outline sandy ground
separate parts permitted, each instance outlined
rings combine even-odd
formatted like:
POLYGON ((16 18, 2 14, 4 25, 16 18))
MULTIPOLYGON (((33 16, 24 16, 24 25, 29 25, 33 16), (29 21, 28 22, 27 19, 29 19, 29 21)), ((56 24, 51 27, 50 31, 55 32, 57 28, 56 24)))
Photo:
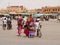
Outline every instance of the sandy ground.
POLYGON ((0 20, 0 45, 60 45, 60 22, 56 21, 57 20, 44 21, 42 23, 42 27, 41 31, 42 33, 42 37, 40 38, 37 37, 31 38, 24 37, 26 36, 24 34, 22 29, 22 32, 21 37, 18 37, 17 34, 17 25, 16 20, 13 20, 12 22, 13 26, 12 30, 3 30, 2 27, 2 22, 0 20))

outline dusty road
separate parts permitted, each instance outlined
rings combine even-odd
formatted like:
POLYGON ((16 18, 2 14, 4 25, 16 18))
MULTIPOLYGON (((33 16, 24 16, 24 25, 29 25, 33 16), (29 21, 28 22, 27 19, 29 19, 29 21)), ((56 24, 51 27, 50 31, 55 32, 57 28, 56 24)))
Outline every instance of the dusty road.
POLYGON ((40 38, 37 37, 31 38, 24 37, 26 36, 23 34, 23 30, 21 35, 23 36, 19 37, 17 35, 17 27, 16 26, 17 24, 15 20, 11 21, 14 23, 12 23, 13 25, 13 29, 11 30, 3 30, 2 27, 2 22, 0 20, 0 45, 60 45, 60 23, 55 20, 46 21, 42 22, 42 27, 41 31, 42 33, 42 37, 40 38))

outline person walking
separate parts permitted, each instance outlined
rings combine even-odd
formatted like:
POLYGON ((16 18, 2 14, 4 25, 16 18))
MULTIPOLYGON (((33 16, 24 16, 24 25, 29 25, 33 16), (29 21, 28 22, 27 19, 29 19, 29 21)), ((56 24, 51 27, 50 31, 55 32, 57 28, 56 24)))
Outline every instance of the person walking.
POLYGON ((18 23, 18 36, 22 35, 21 34, 22 29, 23 25, 23 19, 21 14, 20 16, 17 23, 18 23))
POLYGON ((7 20, 7 27, 8 31, 10 29, 12 29, 12 25, 11 22, 12 24, 10 17, 8 17, 7 20))
POLYGON ((2 21, 3 25, 2 28, 3 26, 3 30, 6 30, 7 24, 7 17, 2 17, 2 21))
POLYGON ((36 23, 36 27, 37 37, 41 38, 42 34, 41 31, 41 27, 42 27, 40 19, 37 19, 35 25, 36 23))

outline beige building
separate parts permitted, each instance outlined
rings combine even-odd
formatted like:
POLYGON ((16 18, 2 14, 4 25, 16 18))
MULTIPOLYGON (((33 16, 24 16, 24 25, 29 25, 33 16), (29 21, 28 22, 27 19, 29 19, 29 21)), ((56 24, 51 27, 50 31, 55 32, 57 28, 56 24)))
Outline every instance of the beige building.
POLYGON ((8 12, 14 12, 18 13, 26 11, 26 8, 22 6, 11 6, 7 7, 8 12))
POLYGON ((43 13, 41 11, 43 10, 41 9, 36 9, 36 13, 43 13))
POLYGON ((28 10, 28 13, 32 13, 30 14, 35 13, 36 13, 36 9, 32 9, 28 10))
POLYGON ((60 13, 60 6, 55 7, 51 7, 45 6, 47 7, 42 7, 41 11, 42 10, 41 12, 44 13, 60 13))
POLYGON ((40 9, 32 9, 28 10, 23 6, 10 6, 5 9, 3 10, 0 10, 0 14, 13 12, 18 13, 24 12, 33 13, 40 13, 44 14, 53 13, 60 13, 60 6, 53 7, 47 6, 43 7, 40 9))
POLYGON ((7 10, 0 10, 0 14, 4 14, 8 13, 7 10))

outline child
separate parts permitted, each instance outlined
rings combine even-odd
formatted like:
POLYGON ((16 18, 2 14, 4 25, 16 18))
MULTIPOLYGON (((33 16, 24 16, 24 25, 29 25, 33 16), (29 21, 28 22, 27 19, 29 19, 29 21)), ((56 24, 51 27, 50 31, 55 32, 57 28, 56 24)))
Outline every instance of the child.
POLYGON ((35 26, 34 22, 31 22, 28 28, 29 28, 29 38, 33 38, 35 34, 35 26))

